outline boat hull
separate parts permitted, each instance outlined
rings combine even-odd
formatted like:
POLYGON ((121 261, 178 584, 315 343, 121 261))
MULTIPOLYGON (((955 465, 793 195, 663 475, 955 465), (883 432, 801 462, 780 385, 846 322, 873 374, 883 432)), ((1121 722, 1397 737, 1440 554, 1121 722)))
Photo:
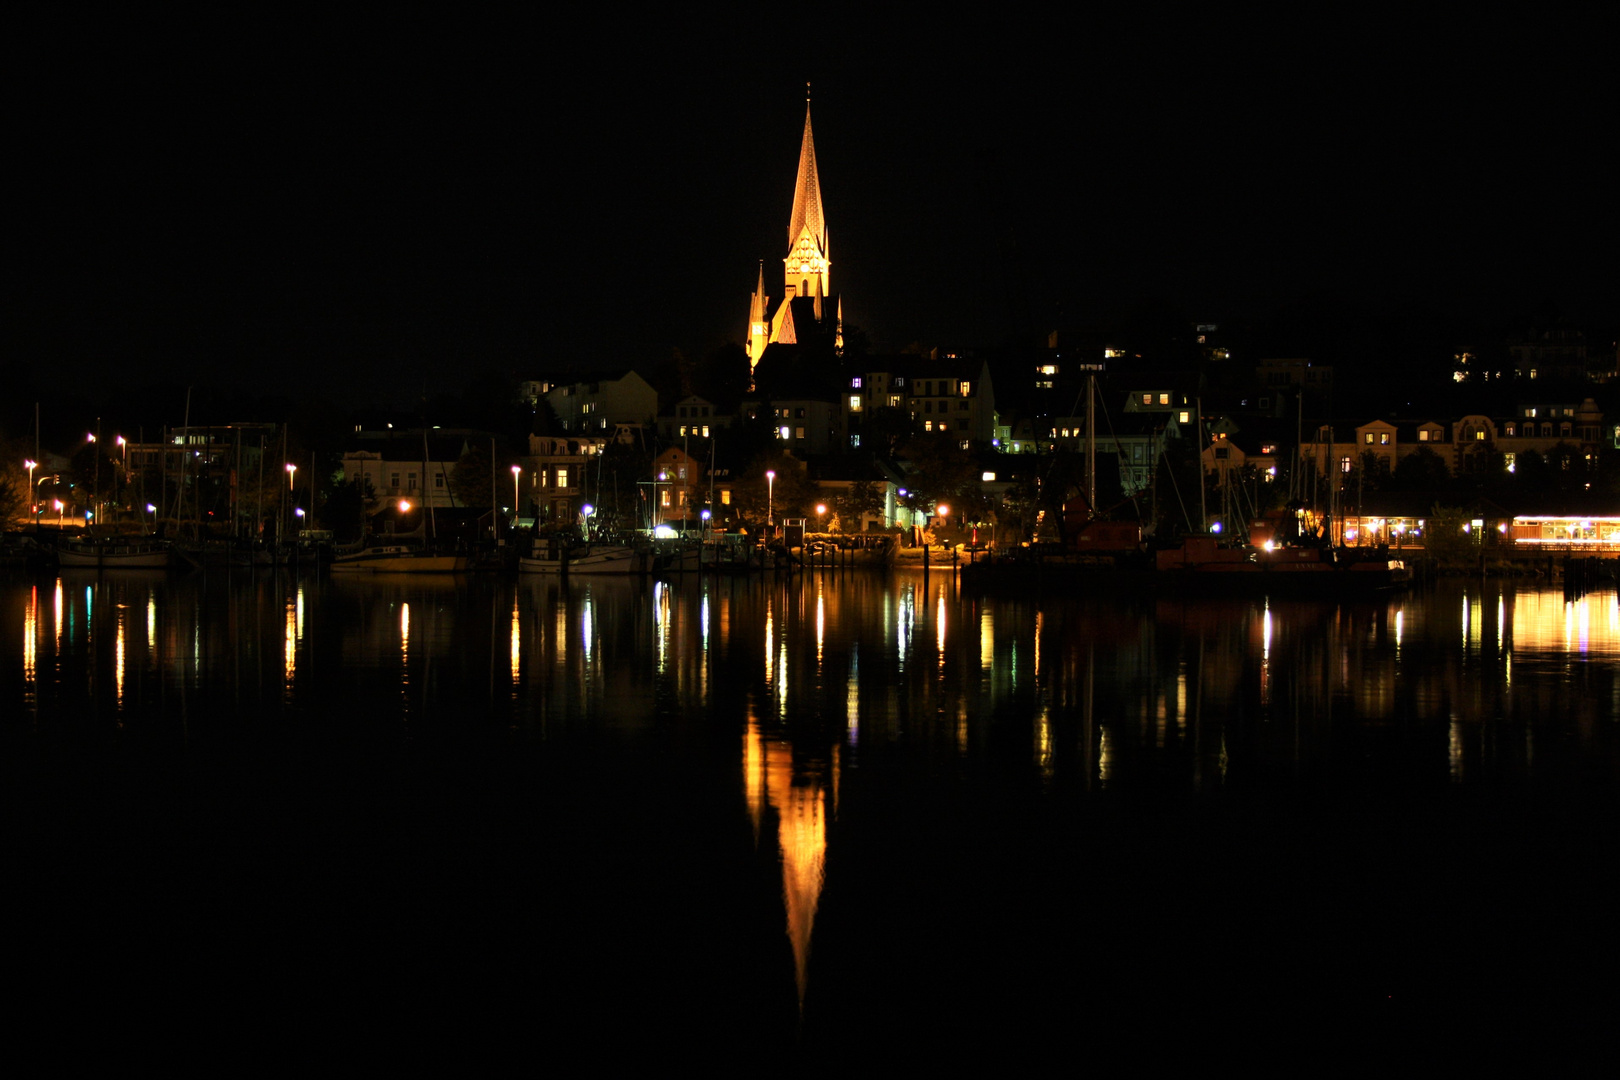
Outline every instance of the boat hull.
POLYGON ((470 566, 466 556, 428 554, 408 550, 383 549, 342 556, 332 561, 330 568, 335 573, 464 573, 470 566))

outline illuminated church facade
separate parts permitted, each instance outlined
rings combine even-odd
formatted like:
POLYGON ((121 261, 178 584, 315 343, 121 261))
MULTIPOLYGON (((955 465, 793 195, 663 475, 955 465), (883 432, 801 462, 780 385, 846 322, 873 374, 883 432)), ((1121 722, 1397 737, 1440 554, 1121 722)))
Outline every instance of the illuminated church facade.
POLYGON ((756 369, 768 346, 775 344, 806 344, 830 337, 836 354, 842 354, 842 315, 840 298, 831 292, 828 236, 817 169, 808 95, 784 266, 783 292, 774 305, 766 290, 763 262, 751 300, 745 339, 751 374, 756 369))

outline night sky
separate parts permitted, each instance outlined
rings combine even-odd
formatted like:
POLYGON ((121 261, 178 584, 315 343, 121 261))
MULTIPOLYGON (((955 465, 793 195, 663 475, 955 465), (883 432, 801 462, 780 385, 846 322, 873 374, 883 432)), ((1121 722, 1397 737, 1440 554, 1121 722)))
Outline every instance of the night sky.
POLYGON ((1609 27, 1523 8, 1527 21, 1376 22, 1358 9, 1189 23, 1167 16, 906 25, 828 8, 804 22, 737 13, 709 24, 639 19, 626 9, 580 21, 285 21, 236 13, 214 22, 61 18, 13 36, 9 83, 11 204, 4 301, 7 365, 121 381, 285 383, 404 398, 486 367, 532 375, 564 366, 626 367, 740 338, 758 259, 778 292, 807 79, 811 81, 834 288, 879 349, 920 341, 954 348, 1040 340, 1051 328, 1104 325, 1147 303, 1209 321, 1256 319, 1323 296, 1345 311, 1415 304, 1483 325, 1517 325, 1554 304, 1567 320, 1607 330, 1619 322, 1612 147, 1617 126, 1609 27))

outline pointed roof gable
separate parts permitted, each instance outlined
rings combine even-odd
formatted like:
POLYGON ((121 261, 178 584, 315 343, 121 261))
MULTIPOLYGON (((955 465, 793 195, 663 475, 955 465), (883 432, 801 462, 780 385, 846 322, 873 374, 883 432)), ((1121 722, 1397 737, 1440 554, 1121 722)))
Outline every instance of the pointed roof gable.
POLYGON ((822 250, 826 249, 826 233, 814 149, 809 100, 807 100, 805 121, 791 218, 788 233, 788 244, 791 249, 803 230, 807 230, 822 250))

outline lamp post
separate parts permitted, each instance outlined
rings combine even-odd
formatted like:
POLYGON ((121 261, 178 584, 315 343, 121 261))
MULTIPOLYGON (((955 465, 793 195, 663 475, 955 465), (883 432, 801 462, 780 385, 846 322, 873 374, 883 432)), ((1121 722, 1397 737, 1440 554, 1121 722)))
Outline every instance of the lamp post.
POLYGON ((818 519, 818 532, 825 532, 823 519, 828 509, 824 503, 818 503, 815 508, 818 519))
POLYGON ((294 491, 295 476, 298 466, 291 463, 286 463, 285 468, 289 478, 289 492, 294 491))
POLYGON ((60 531, 63 526, 63 515, 64 505, 61 499, 56 499, 54 504, 58 514, 58 526, 60 531))
POLYGON ((520 504, 520 494, 519 490, 522 467, 515 464, 511 467, 514 483, 514 528, 516 528, 517 522, 521 515, 520 504))
POLYGON ((767 470, 765 474, 767 478, 768 486, 767 526, 771 534, 774 534, 773 512, 774 508, 774 479, 776 475, 775 470, 767 470))
POLYGON ((707 508, 700 511, 700 516, 702 524, 702 536, 706 540, 711 516, 711 511, 707 508))
POLYGON ((155 532, 155 516, 156 506, 151 503, 146 503, 146 512, 153 515, 153 527, 155 532))
POLYGON ((38 519, 38 511, 34 481, 34 472, 38 463, 31 459, 25 459, 24 464, 28 472, 29 478, 28 482, 30 515, 37 527, 38 519))
POLYGON ((583 520, 584 539, 589 543, 590 537, 590 519, 596 510, 593 505, 587 503, 582 506, 581 513, 583 520))

